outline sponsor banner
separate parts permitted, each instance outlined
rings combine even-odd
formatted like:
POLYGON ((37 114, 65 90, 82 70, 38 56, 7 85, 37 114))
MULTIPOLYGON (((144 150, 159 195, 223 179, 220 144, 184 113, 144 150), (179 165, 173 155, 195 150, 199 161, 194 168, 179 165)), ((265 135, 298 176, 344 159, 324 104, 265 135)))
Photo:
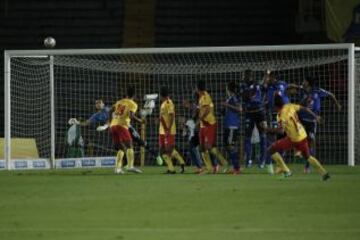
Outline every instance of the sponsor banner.
MULTIPOLYGON (((115 157, 86 157, 84 158, 72 158, 56 159, 56 168, 60 169, 83 168, 110 168, 115 166, 115 157)), ((19 170, 40 169, 50 169, 50 163, 49 159, 11 159, 11 170, 19 170)), ((5 159, 0 159, 0 170, 6 170, 7 168, 5 159)))
MULTIPOLYGON (((48 159, 12 159, 11 162, 11 170, 20 170, 39 169, 49 169, 50 167, 50 163, 48 159)), ((0 162, 0 170, 3 170, 7 169, 6 162, 5 160, 1 159, 0 162)))
POLYGON ((116 162, 115 158, 105 158, 107 159, 102 159, 101 162, 101 167, 113 167, 115 166, 115 162, 116 162))
POLYGON ((6 164, 5 160, 0 160, 0 170, 4 170, 6 168, 6 164))
POLYGON ((67 168, 99 168, 114 167, 115 165, 115 157, 87 157, 83 158, 72 158, 56 159, 56 168, 64 169, 67 168))

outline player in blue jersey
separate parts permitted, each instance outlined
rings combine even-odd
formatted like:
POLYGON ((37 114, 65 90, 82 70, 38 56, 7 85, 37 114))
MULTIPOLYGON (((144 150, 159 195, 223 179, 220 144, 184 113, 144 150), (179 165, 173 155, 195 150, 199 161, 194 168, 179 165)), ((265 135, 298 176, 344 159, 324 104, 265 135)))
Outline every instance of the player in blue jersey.
POLYGON ((97 112, 91 115, 88 119, 84 121, 80 121, 79 125, 82 126, 87 126, 100 124, 104 124, 108 121, 110 117, 111 107, 105 105, 102 99, 97 99, 95 102, 95 108, 97 112))
MULTIPOLYGON (((288 85, 287 83, 278 79, 275 72, 271 71, 267 71, 264 81, 264 86, 266 94, 265 99, 265 104, 267 112, 267 118, 270 128, 277 128, 278 126, 277 117, 277 113, 276 109, 274 105, 274 100, 276 96, 281 97, 283 103, 285 104, 289 103, 289 99, 286 92, 288 85)), ((268 147, 276 140, 283 137, 283 135, 270 135, 267 137, 268 147)), ((266 159, 266 163, 268 168, 268 173, 273 174, 272 160, 270 155, 267 155, 266 159)))
MULTIPOLYGON (((321 111, 321 102, 323 98, 330 97, 334 102, 338 110, 340 111, 342 107, 341 106, 334 94, 322 88, 318 87, 318 83, 316 77, 307 76, 303 82, 302 86, 299 86, 292 83, 290 87, 296 88, 300 92, 301 96, 301 104, 306 107, 313 111, 315 114, 320 115, 321 111)), ((312 154, 316 154, 314 152, 315 140, 317 125, 316 119, 311 115, 304 111, 299 111, 299 118, 303 125, 308 135, 308 141, 310 145, 310 150, 312 154)), ((310 169, 309 170, 310 164, 307 162, 304 169, 304 173, 309 173, 310 169)))
POLYGON ((254 81, 252 71, 248 69, 244 73, 243 83, 241 84, 240 89, 239 95, 241 96, 242 100, 243 111, 245 112, 245 136, 244 145, 246 157, 246 166, 251 168, 251 154, 252 150, 251 139, 253 130, 256 124, 256 126, 259 132, 260 142, 260 150, 259 167, 264 167, 266 156, 266 147, 267 143, 265 130, 267 126, 264 104, 264 91, 263 86, 258 83, 254 81))
POLYGON ((241 104, 240 100, 236 94, 238 90, 237 89, 236 83, 232 81, 228 83, 226 90, 228 95, 228 99, 221 104, 225 107, 224 126, 224 145, 226 146, 231 163, 233 167, 232 173, 235 175, 240 174, 239 154, 238 150, 240 121, 240 114, 242 110, 241 104))

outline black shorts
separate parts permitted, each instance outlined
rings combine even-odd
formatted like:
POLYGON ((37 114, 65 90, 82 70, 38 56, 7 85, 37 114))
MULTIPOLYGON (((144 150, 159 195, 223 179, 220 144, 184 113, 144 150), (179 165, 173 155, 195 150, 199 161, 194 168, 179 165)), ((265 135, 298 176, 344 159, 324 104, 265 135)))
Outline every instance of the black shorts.
POLYGON ((264 110, 260 110, 262 111, 252 112, 246 112, 245 115, 244 123, 245 129, 245 136, 250 137, 252 136, 252 132, 256 124, 260 134, 262 131, 260 124, 260 123, 265 122, 266 124, 266 115, 264 110))
POLYGON ((200 132, 196 131, 195 130, 194 135, 190 140, 190 146, 193 147, 197 147, 199 144, 199 133, 200 132))
POLYGON ((315 122, 306 121, 302 120, 301 122, 304 127, 307 134, 310 139, 314 140, 316 135, 317 125, 317 123, 315 122))
POLYGON ((264 110, 259 110, 261 111, 253 112, 246 112, 245 115, 245 122, 248 121, 252 122, 256 124, 258 124, 262 122, 266 121, 266 115, 264 110))
POLYGON ((237 145, 239 137, 239 129, 237 128, 225 128, 224 131, 224 135, 223 142, 225 146, 236 145, 237 145))

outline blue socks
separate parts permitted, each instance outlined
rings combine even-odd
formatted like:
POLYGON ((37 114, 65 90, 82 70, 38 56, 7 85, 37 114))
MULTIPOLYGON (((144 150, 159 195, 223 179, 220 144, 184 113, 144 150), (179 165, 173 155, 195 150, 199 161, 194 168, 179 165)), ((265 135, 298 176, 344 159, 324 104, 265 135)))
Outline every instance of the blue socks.
POLYGON ((265 134, 260 134, 260 153, 259 164, 261 164, 265 163, 266 159, 266 154, 267 142, 266 138, 267 139, 265 134))

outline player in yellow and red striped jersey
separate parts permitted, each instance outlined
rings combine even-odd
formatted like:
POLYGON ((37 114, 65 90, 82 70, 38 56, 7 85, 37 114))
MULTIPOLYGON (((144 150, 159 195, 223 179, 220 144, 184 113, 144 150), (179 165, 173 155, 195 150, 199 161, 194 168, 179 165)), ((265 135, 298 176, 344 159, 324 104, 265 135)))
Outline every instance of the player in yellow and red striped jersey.
POLYGON ((213 167, 213 173, 217 173, 219 171, 219 167, 217 163, 212 163, 211 161, 210 154, 214 155, 221 163, 224 166, 228 164, 226 160, 216 147, 216 133, 217 123, 214 110, 214 105, 211 97, 206 90, 204 81, 200 80, 197 84, 197 92, 199 96, 198 105, 198 109, 199 113, 198 116, 200 123, 200 128, 199 137, 201 153, 204 162, 208 171, 210 171, 213 167))
POLYGON ((309 163, 315 167, 322 176, 323 181, 329 180, 330 176, 317 159, 313 156, 310 153, 307 137, 307 133, 298 118, 298 113, 300 110, 308 112, 311 115, 318 121, 320 120, 320 117, 318 116, 309 109, 296 104, 285 104, 281 96, 275 96, 274 101, 274 105, 278 113, 277 119, 278 119, 278 128, 268 128, 265 130, 269 133, 281 133, 285 132, 286 135, 287 136, 273 143, 268 150, 271 155, 272 159, 277 163, 280 169, 284 174, 285 177, 291 176, 291 172, 285 163, 280 153, 281 152, 294 148, 302 153, 309 163))
POLYGON ((132 119, 133 119, 141 123, 142 121, 141 119, 135 116, 138 107, 137 103, 133 100, 135 93, 135 88, 131 86, 127 88, 127 94, 125 98, 118 101, 113 106, 114 110, 112 115, 112 119, 110 125, 110 131, 115 149, 117 150, 115 173, 120 174, 124 173, 122 168, 123 164, 123 158, 125 154, 128 162, 128 171, 137 173, 141 173, 141 170, 134 167, 134 155, 133 142, 131 134, 129 130, 130 124, 132 119))

